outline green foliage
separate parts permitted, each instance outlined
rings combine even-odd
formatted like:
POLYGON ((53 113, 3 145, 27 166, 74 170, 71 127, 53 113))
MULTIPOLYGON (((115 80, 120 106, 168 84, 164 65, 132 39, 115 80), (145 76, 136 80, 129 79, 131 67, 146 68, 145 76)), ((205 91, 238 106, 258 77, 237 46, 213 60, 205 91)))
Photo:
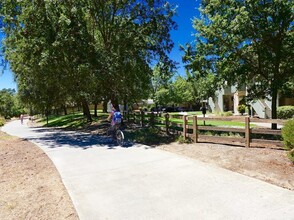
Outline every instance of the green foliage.
POLYGON ((170 83, 171 83, 171 78, 174 74, 173 69, 172 67, 167 69, 166 65, 165 65, 162 63, 158 63, 153 69, 151 81, 152 89, 152 97, 155 101, 158 104, 163 102, 158 95, 159 90, 163 89, 164 88, 168 88, 170 83))
POLYGON ((0 117, 0 127, 4 125, 5 123, 5 119, 2 117, 0 117))
POLYGON ((144 128, 133 130, 125 130, 124 132, 128 139, 132 140, 136 142, 142 143, 150 145, 156 145, 166 143, 168 143, 174 140, 173 138, 174 137, 168 136, 163 132, 159 131, 161 130, 155 127, 150 127, 148 128, 144 128))
POLYGON ((244 114, 246 109, 246 105, 242 104, 240 105, 238 105, 238 111, 243 115, 244 114))
POLYGON ((226 117, 233 116, 233 112, 232 111, 229 111, 225 112, 216 112, 216 115, 222 116, 226 117))
POLYGON ((169 88, 165 88, 163 87, 159 89, 158 89, 156 93, 155 94, 154 98, 155 102, 159 104, 160 105, 165 105, 172 104, 172 99, 171 90, 169 88))
POLYGON ((278 106, 277 113, 277 117, 280 119, 287 119, 294 118, 294 106, 280 106, 279 108, 278 106))
POLYGON ((282 134, 283 140, 285 147, 288 151, 288 156, 293 163, 294 163, 294 119, 290 119, 292 120, 287 121, 282 129, 282 134))
POLYGON ((293 79, 294 65, 294 31, 293 33, 294 3, 292 0, 263 1, 251 0, 241 0, 239 1, 202 1, 200 11, 202 15, 200 19, 195 18, 193 22, 193 27, 197 30, 195 47, 187 44, 184 59, 190 71, 200 77, 205 77, 210 74, 214 74, 219 85, 222 86, 226 84, 230 85, 247 86, 248 97, 252 99, 270 96, 272 97, 272 117, 276 119, 276 104, 277 94, 279 90, 283 90, 283 86, 293 79))
MULTIPOLYGON (((87 123, 82 113, 78 113, 76 114, 72 114, 61 116, 50 116, 48 121, 48 125, 47 123, 46 126, 50 127, 54 127, 73 128, 80 128, 86 125, 87 123)), ((42 118, 44 119, 40 120, 41 123, 46 123, 46 118, 42 118)))
POLYGON ((188 82, 185 78, 181 77, 177 77, 174 82, 175 83, 171 84, 171 89, 170 87, 173 103, 179 105, 190 104, 194 104, 195 102, 195 98, 193 95, 193 90, 191 82, 188 82))
POLYGON ((188 138, 184 139, 185 138, 181 135, 177 138, 177 142, 181 144, 187 144, 192 142, 192 140, 188 138))
POLYGON ((154 98, 155 102, 161 105, 177 105, 194 104, 195 102, 195 97, 193 94, 193 90, 192 83, 188 81, 184 78, 180 76, 176 77, 174 81, 170 81, 167 83, 163 84, 158 88, 154 94, 154 98))
POLYGON ((228 137, 237 138, 243 137, 246 135, 243 133, 234 132, 220 131, 207 131, 201 130, 203 131, 199 131, 199 134, 203 135, 214 136, 228 137))
POLYGON ((225 112, 224 111, 223 116, 229 117, 227 116, 233 116, 233 112, 231 111, 227 111, 229 112, 225 112))
POLYGON ((4 116, 5 118, 18 117, 24 110, 22 106, 21 106, 17 95, 15 92, 15 90, 9 89, 3 89, 1 90, 0 91, 0 115, 4 116))
POLYGON ((106 100, 111 99, 115 102, 122 101, 127 102, 148 97, 151 86, 152 67, 157 62, 161 63, 160 75, 174 66, 168 55, 173 46, 169 32, 177 26, 172 18, 175 13, 173 6, 163 0, 153 1, 135 1, 131 0, 121 1, 106 0, 97 2, 96 0, 82 1, 33 1, 26 0, 18 1, 2 0, 1 5, 1 14, 4 18, 6 37, 5 44, 6 56, 16 77, 21 98, 29 105, 44 112, 49 112, 52 107, 57 108, 71 101, 83 103, 84 112, 90 115, 87 105, 89 101, 106 100))
MULTIPOLYGON (((217 88, 219 87, 217 83, 217 79, 213 73, 208 73, 204 76, 198 71, 193 71, 188 63, 185 67, 186 67, 186 71, 187 81, 189 82, 191 89, 192 95, 194 100, 199 102, 199 104, 202 100, 206 100, 210 97, 214 98, 217 88)), ((187 44, 188 48, 186 51, 183 47, 180 48, 186 52, 186 54, 183 58, 183 60, 186 64, 190 58, 189 49, 191 49, 187 44)))

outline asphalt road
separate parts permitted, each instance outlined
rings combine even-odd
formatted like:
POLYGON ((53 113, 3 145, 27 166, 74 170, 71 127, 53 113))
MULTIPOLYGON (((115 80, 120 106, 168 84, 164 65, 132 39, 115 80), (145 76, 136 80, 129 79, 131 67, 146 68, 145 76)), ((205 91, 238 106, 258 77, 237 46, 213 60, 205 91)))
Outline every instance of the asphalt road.
POLYGON ((64 131, 50 128, 30 128, 25 125, 21 125, 20 121, 14 121, 5 125, 2 129, 5 133, 27 139, 38 145, 52 160, 60 174, 81 220, 108 219, 112 220, 121 219, 133 220, 148 219, 227 219, 273 219, 294 220, 294 192, 245 176, 195 160, 156 149, 147 146, 134 144, 127 147, 114 146, 109 138, 100 136, 94 136, 85 133, 64 131))

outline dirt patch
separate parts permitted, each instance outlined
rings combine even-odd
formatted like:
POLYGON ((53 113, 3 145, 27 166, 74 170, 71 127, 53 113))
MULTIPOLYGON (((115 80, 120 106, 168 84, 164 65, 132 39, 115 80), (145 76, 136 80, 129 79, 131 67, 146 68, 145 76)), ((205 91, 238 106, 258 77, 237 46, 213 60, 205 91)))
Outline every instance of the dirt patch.
POLYGON ((27 141, 9 136, 2 132, 0 132, 0 196, 0 219, 4 220, 19 219, 68 219, 73 220, 78 219, 78 217, 71 200, 62 182, 59 174, 52 162, 42 150, 33 144, 27 141))
POLYGON ((291 190, 294 190, 294 166, 286 156, 286 151, 282 150, 262 148, 248 148, 225 145, 204 143, 190 144, 185 144, 173 143, 171 144, 158 146, 157 148, 182 155, 208 163, 245 175, 291 190))

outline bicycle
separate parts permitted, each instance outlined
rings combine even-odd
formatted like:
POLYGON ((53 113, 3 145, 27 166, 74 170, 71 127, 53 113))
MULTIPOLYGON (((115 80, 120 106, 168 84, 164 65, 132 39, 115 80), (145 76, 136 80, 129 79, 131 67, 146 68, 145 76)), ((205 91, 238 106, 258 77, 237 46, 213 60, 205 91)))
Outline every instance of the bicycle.
POLYGON ((123 146, 124 144, 124 134, 122 130, 120 128, 120 124, 119 124, 112 127, 110 126, 107 131, 107 136, 110 136, 111 135, 113 140, 117 142, 118 145, 123 146))

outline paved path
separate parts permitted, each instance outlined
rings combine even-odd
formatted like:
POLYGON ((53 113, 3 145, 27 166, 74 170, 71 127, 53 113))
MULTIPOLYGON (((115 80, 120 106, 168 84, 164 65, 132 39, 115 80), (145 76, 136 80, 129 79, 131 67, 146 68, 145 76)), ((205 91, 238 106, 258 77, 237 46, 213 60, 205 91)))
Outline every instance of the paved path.
POLYGON ((167 152, 141 145, 135 145, 125 148, 113 146, 108 138, 97 137, 82 133, 42 128, 29 128, 18 121, 14 121, 4 126, 2 130, 10 134, 27 139, 35 143, 46 152, 56 166, 71 197, 81 220, 107 219, 111 220, 122 219, 132 220, 149 219, 182 219, 186 220, 193 219, 269 219, 294 219, 294 192, 223 169, 167 152))

